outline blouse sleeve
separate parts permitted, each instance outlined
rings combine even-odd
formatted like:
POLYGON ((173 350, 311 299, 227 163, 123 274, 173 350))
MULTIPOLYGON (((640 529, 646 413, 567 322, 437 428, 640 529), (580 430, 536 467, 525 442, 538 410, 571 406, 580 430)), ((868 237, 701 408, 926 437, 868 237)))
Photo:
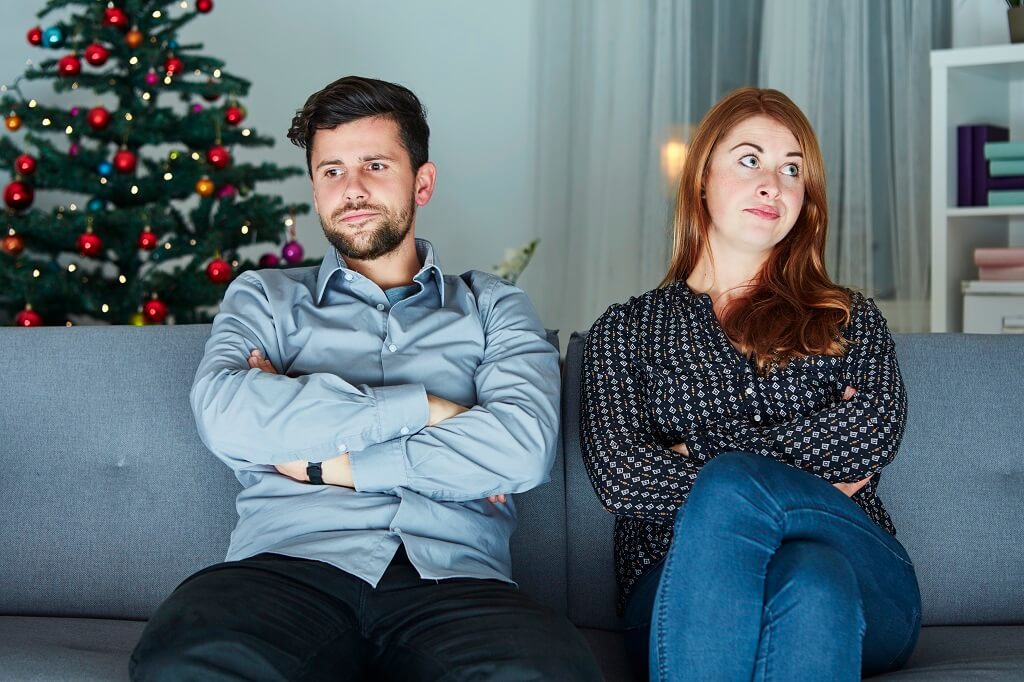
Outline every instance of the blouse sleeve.
POLYGON ((670 522, 691 489, 700 467, 698 462, 657 444, 647 413, 647 399, 643 381, 637 376, 632 359, 636 356, 637 336, 631 326, 628 306, 617 305, 610 308, 593 326, 586 340, 583 363, 582 432, 584 462, 599 499, 607 510, 618 515, 664 523, 670 522))
POLYGON ((840 401, 819 412, 787 422, 761 426, 736 418, 711 423, 698 438, 702 446, 719 452, 741 450, 768 456, 813 473, 832 483, 857 481, 881 471, 896 455, 904 430, 906 411, 906 393, 898 365, 894 342, 881 313, 871 300, 857 296, 852 317, 845 334, 851 344, 842 364, 843 381, 858 392, 850 400, 840 401))

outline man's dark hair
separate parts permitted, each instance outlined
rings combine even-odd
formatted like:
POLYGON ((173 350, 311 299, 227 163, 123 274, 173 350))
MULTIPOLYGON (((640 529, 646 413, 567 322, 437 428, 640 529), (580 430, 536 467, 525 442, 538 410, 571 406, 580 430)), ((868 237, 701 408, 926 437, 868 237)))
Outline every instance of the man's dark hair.
POLYGON ((429 128, 426 121, 426 112, 416 95, 403 86, 385 81, 355 76, 346 76, 335 81, 309 97, 302 109, 296 112, 287 135, 292 143, 306 150, 307 170, 312 178, 311 161, 313 138, 317 130, 328 129, 363 118, 381 117, 393 120, 399 126, 401 142, 409 155, 414 173, 428 160, 429 128))

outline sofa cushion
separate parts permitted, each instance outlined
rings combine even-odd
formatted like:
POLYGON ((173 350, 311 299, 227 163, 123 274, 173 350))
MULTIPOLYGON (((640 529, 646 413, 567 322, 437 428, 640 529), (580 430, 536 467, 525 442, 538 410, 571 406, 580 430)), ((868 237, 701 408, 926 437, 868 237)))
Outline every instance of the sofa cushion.
MULTIPOLYGON (((896 335, 896 344, 909 402, 907 429, 899 454, 883 474, 879 494, 892 515, 901 540, 914 561, 921 587, 925 625, 1024 624, 1024 581, 1020 580, 1024 557, 1024 409, 1020 392, 1024 382, 1024 337, 1016 335, 896 335)), ((603 510, 591 486, 582 461, 579 427, 582 353, 586 333, 573 334, 567 349, 563 390, 563 427, 569 533, 569 614, 582 627, 616 630, 619 626, 614 610, 615 595, 612 553, 613 516, 603 510)))
MULTIPOLYGON (((102 618, 146 619, 179 582, 201 568, 223 560, 236 519, 234 502, 239 486, 231 472, 209 453, 198 437, 187 397, 210 330, 208 325, 140 327, 0 328, 0 345, 5 351, 4 391, 0 391, 0 413, 3 417, 0 457, 5 466, 0 485, 0 614, 79 616, 102 618)), ((560 612, 565 613, 565 522, 563 460, 559 451, 549 484, 515 498, 521 525, 512 540, 513 576, 527 593, 560 612)), ((549 332, 549 340, 557 348, 557 333, 549 332)))
MULTIPOLYGON (((962 682, 975 679, 1012 682, 1024 679, 1024 626, 970 626, 956 627, 938 626, 923 628, 917 647, 907 665, 900 671, 870 678, 877 681, 926 680, 933 682, 962 682)), ((633 679, 626 657, 621 634, 605 630, 582 629, 584 636, 601 666, 606 682, 628 682, 633 679)))
POLYGON ((96 680, 128 680, 128 659, 143 630, 145 623, 139 621, 80 618, 52 618, 0 616, 0 659, 3 678, 8 680, 50 682, 57 680, 75 680, 81 682, 96 680))

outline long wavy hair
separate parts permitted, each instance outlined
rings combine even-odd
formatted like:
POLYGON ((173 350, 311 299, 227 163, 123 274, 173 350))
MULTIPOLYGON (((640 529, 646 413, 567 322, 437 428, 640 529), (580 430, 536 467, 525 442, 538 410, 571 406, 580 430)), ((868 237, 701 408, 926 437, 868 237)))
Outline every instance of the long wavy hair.
POLYGON ((844 355, 848 346, 840 331, 850 322, 851 292, 833 282, 827 274, 824 259, 828 217, 824 164, 816 136, 806 116, 787 96, 778 90, 744 87, 727 94, 704 116, 693 136, 679 181, 674 217, 672 258, 661 287, 687 279, 708 249, 711 218, 702 195, 713 150, 730 129, 752 116, 767 115, 787 128, 797 140, 803 157, 801 172, 804 177, 805 194, 801 211, 791 231, 775 246, 752 284, 732 299, 720 313, 720 325, 738 350, 756 364, 759 371, 766 374, 773 366, 784 366, 790 359, 812 355, 844 355))

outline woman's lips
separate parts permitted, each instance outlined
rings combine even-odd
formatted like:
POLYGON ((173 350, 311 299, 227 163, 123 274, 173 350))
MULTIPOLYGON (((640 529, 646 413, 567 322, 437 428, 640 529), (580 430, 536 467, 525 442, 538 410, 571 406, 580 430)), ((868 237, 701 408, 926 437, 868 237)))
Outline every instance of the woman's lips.
POLYGON ((772 209, 764 208, 749 208, 744 210, 763 219, 770 220, 776 220, 780 214, 772 209))

